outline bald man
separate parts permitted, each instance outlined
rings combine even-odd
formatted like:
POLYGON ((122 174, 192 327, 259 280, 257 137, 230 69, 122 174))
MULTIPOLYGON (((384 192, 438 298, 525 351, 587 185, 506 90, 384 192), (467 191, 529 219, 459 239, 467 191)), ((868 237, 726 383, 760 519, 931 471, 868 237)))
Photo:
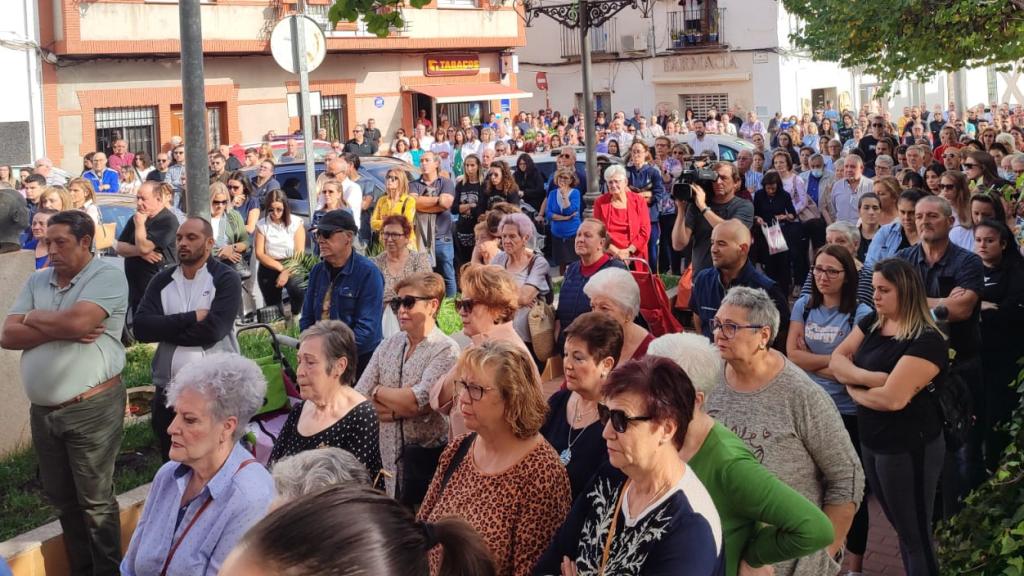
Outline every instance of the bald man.
POLYGON ((713 341, 710 322, 714 317, 727 290, 733 286, 744 286, 764 289, 772 298, 780 312, 780 334, 776 337, 774 347, 784 346, 788 325, 789 311, 787 299, 775 281, 763 274, 749 262, 748 256, 752 242, 750 230, 743 221, 729 218, 712 229, 710 254, 713 266, 697 273, 694 277, 689 309, 694 312, 694 327, 713 341))

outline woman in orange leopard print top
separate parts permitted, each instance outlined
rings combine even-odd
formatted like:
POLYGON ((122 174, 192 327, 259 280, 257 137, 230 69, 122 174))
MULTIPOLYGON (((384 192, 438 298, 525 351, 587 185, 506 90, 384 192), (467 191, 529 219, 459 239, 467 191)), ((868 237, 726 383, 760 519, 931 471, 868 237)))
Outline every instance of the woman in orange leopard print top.
MULTIPOLYGON (((571 504, 569 480, 556 452, 539 433, 547 408, 530 357, 513 345, 500 341, 490 341, 464 352, 457 366, 458 407, 472 433, 453 440, 444 453, 419 513, 420 520, 432 522, 451 516, 462 517, 480 533, 494 557, 498 575, 506 576, 528 575, 568 513, 571 504)), ((442 552, 435 548, 431 557, 431 572, 436 575, 442 552)))

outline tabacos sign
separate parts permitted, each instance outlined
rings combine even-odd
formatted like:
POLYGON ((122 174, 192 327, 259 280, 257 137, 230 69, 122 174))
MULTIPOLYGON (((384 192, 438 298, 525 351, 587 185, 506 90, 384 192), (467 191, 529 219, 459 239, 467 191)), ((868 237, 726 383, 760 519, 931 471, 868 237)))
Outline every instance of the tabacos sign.
POLYGON ((424 58, 424 74, 429 77, 444 76, 453 76, 476 75, 480 69, 480 60, 478 54, 470 53, 444 53, 446 54, 429 55, 424 58))

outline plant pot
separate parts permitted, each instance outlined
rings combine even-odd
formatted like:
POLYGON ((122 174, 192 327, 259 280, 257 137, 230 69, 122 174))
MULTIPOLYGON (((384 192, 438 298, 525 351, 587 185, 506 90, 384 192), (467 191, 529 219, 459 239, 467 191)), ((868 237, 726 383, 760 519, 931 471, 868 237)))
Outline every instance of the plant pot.
POLYGON ((696 36, 693 34, 686 34, 685 39, 687 44, 692 45, 696 43, 696 36))
POLYGON ((718 41, 718 33, 709 33, 708 36, 708 42, 713 43, 717 43, 718 41))
POLYGON ((683 47, 684 45, 684 39, 680 37, 677 37, 672 40, 673 44, 673 48, 674 48, 678 49, 683 47))

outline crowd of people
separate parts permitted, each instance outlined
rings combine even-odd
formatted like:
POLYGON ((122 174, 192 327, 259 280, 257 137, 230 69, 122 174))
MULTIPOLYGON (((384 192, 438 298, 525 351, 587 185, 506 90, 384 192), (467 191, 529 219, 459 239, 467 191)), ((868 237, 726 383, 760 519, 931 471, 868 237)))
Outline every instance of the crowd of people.
MULTIPOLYGON (((836 111, 830 105, 800 119, 728 113, 597 116, 599 151, 617 147, 625 159, 606 168, 589 217, 577 157, 584 119, 546 111, 455 126, 423 117, 388 143, 370 121, 330 153, 314 189, 320 208, 307 221, 291 213, 269 149, 210 151, 210 219, 181 213, 187 193, 181 139, 169 143, 152 170, 118 140, 110 151, 89 154, 83 176, 59 183, 45 158, 18 182, 0 166, 0 186, 21 189, 27 229, 19 230, 38 267, 3 323, 2 347, 19 350, 43 488, 59 511, 72 570, 84 574, 325 574, 347 569, 383 574, 548 574, 825 575, 862 573, 869 524, 867 498, 874 497, 897 532, 905 572, 913 576, 938 574, 932 522, 956 514, 968 493, 992 474, 1009 439, 1001 428, 1020 401, 1011 385, 1024 348, 1011 332, 1022 316, 1024 270, 1021 252, 1024 170, 1024 110, 995 105, 966 113, 910 107, 894 122, 887 113, 836 111), (152 423, 163 458, 137 529, 123 558, 111 478, 124 405, 125 325, 137 341, 154 343, 152 423), (267 383, 257 364, 240 356, 235 330, 255 293, 299 326, 298 395, 267 462, 259 462, 238 442, 263 403, 267 383), (645 315, 636 262, 682 276, 673 310, 688 333, 663 335, 645 315), (138 211, 115 240, 97 211, 98 195, 131 189, 138 211), (389 153, 420 165, 418 179, 400 166, 387 171, 383 190, 372 192, 359 175, 360 157, 389 153), (718 161, 706 133, 747 139, 735 162, 718 161), (502 155, 553 149, 558 167, 545 179, 528 153, 507 164, 502 155), (436 318, 449 297, 463 322, 461 332, 446 335, 436 318), (679 171, 702 167, 706 181, 680 187, 679 171), (308 276, 292 263, 308 250, 318 257, 308 276), (98 255, 101 251, 123 257, 123 271, 98 255)), ((302 156, 290 140, 285 156, 302 156)))

